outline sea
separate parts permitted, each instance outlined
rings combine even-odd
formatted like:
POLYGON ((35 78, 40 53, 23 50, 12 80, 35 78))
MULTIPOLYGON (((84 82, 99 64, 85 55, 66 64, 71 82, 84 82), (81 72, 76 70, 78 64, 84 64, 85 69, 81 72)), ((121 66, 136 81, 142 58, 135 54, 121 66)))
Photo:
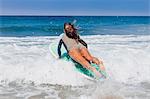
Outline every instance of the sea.
POLYGON ((150 16, 0 16, 0 99, 150 99, 150 16), (90 80, 86 78, 80 74, 76 71, 73 63, 57 59, 52 56, 49 50, 49 45, 54 42, 58 42, 60 38, 59 35, 63 33, 63 25, 67 22, 71 22, 78 30, 78 32, 81 37, 88 45, 88 49, 92 56, 95 56, 103 61, 108 75, 107 79, 100 81, 90 80))

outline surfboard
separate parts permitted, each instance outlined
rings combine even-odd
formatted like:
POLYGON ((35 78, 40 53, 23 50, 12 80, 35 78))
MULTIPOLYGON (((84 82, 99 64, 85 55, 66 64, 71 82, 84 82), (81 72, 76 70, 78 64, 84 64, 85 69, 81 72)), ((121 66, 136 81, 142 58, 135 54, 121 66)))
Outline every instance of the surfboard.
MULTIPOLYGON (((102 75, 100 78, 97 78, 96 76, 92 71, 85 68, 80 64, 77 62, 71 59, 66 50, 64 46, 62 44, 61 51, 61 59, 69 62, 70 61, 74 63, 75 67, 75 69, 74 70, 80 73, 80 74, 88 79, 93 80, 102 80, 106 78, 107 76, 106 71, 101 70, 98 65, 94 64, 95 63, 90 63, 91 65, 92 66, 96 68, 102 75)), ((58 55, 57 49, 58 45, 57 43, 51 43, 49 46, 49 48, 51 55, 57 59, 58 59, 59 56, 58 55)))

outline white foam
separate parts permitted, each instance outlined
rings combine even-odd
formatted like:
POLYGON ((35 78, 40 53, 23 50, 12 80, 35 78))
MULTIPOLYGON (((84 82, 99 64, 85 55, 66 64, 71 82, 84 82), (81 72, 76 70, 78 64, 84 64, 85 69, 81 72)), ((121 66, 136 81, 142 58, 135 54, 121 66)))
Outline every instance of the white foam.
MULTIPOLYGON (((64 62, 57 60, 53 59, 49 52, 48 47, 51 42, 57 40, 57 36, 52 37, 24 37, 20 38, 14 37, 0 37, 0 79, 1 83, 7 81, 5 82, 18 81, 24 81, 28 82, 32 81, 39 84, 46 83, 52 84, 73 85, 80 85, 89 84, 90 82, 73 70, 73 63, 64 62)), ((149 55, 150 49, 150 36, 143 36, 125 35, 127 36, 119 35, 111 35, 113 36, 107 35, 97 36, 87 36, 81 37, 88 43, 90 52, 95 56, 103 60, 110 79, 123 83, 138 83, 146 81, 150 82, 150 54, 149 55)))
POLYGON ((30 38, 26 37, 28 38, 6 38, 6 40, 5 42, 5 38, 0 38, 4 40, 1 40, 0 51, 1 52, 0 57, 0 81, 7 82, 18 81, 22 80, 27 82, 30 81, 40 84, 44 83, 53 84, 72 85, 81 85, 85 84, 86 80, 80 75, 73 70, 73 63, 63 62, 61 60, 57 60, 52 57, 49 52, 48 47, 48 46, 53 39, 49 38, 45 38, 39 37, 41 38, 30 38), (14 43, 11 42, 16 42, 14 43), (36 41, 36 45, 35 43, 36 41))

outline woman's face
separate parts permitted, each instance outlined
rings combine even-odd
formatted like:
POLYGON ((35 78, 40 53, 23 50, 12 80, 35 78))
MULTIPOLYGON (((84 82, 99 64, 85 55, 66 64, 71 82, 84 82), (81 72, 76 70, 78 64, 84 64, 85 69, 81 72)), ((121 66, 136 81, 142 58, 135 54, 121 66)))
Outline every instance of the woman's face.
POLYGON ((66 24, 65 29, 67 32, 71 32, 71 34, 74 30, 71 25, 67 25, 66 24))

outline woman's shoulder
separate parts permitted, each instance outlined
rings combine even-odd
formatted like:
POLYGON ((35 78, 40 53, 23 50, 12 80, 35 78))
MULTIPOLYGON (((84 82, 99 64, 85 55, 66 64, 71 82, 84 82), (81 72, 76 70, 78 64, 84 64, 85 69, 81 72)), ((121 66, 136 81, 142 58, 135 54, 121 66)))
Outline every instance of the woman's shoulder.
POLYGON ((66 39, 66 35, 67 34, 63 33, 59 35, 60 41, 62 38, 62 40, 66 39))

